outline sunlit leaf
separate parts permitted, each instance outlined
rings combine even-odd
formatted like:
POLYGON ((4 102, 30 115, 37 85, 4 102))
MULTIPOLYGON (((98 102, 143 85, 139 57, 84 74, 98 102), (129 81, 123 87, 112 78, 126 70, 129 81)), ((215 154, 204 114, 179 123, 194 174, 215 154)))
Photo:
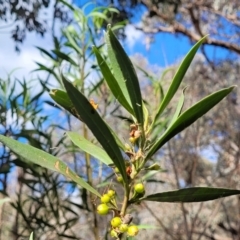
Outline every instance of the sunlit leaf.
POLYGON ((114 75, 118 82, 120 87, 122 90, 125 97, 128 95, 130 98, 132 107, 134 111, 137 120, 139 124, 143 127, 144 119, 143 115, 142 100, 140 88, 138 79, 133 65, 123 48, 116 37, 112 31, 109 25, 106 35, 106 39, 108 51, 109 56, 113 70, 114 75))
POLYGON ((95 11, 93 11, 89 13, 87 17, 95 17, 106 20, 107 21, 108 20, 107 16, 103 13, 95 11))
POLYGON ((67 6, 70 10, 74 11, 75 9, 72 4, 71 4, 64 0, 57 0, 67 6))
POLYGON ((76 110, 67 93, 64 91, 60 89, 52 89, 49 93, 50 97, 59 105, 65 109, 80 120, 81 120, 80 116, 78 115, 76 110))
POLYGON ((146 158, 148 159, 149 158, 169 140, 177 134, 189 126, 206 113, 218 103, 234 89, 234 86, 227 88, 218 91, 206 97, 188 109, 179 116, 174 123, 172 123, 169 127, 164 133, 156 142, 151 148, 147 154, 146 158))
POLYGON ((138 225, 136 226, 140 229, 161 229, 159 228, 161 227, 152 225, 144 224, 140 224, 142 225, 138 225))
POLYGON ((105 164, 108 165, 113 163, 111 159, 105 151, 101 148, 97 146, 82 136, 74 132, 67 132, 66 134, 71 140, 74 144, 84 151, 88 153, 105 164))
POLYGON ((133 111, 131 106, 124 95, 121 88, 120 87, 118 82, 112 73, 107 64, 105 60, 104 60, 96 47, 93 47, 93 50, 97 59, 98 64, 101 70, 102 74, 108 85, 112 93, 117 100, 129 113, 133 115, 133 111))
POLYGON ((50 170, 58 172, 69 178, 73 181, 75 182, 82 187, 87 189, 89 191, 98 196, 101 196, 97 191, 86 182, 67 166, 64 162, 53 156, 43 151, 26 144, 21 143, 13 139, 0 135, 0 142, 1 142, 9 148, 16 154, 20 156, 28 161, 41 166, 50 170))
POLYGON ((161 114, 164 110, 175 94, 179 87, 182 81, 184 76, 190 65, 198 49, 205 40, 208 37, 206 36, 205 36, 196 43, 191 49, 185 57, 182 62, 176 73, 166 94, 157 111, 154 122, 161 114))
POLYGON ((170 126, 174 123, 179 116, 182 110, 184 103, 184 93, 186 89, 185 87, 183 90, 180 98, 175 112, 169 125, 170 126))
POLYGON ((50 58, 54 61, 58 60, 53 56, 53 55, 43 48, 36 46, 37 50, 38 49, 50 58))
POLYGON ((33 231, 30 235, 29 240, 34 240, 33 235, 33 231))
POLYGON ((64 33, 66 36, 68 40, 69 41, 66 45, 72 48, 81 55, 82 55, 82 50, 78 45, 76 41, 71 35, 69 31, 69 29, 66 29, 64 32, 64 33))

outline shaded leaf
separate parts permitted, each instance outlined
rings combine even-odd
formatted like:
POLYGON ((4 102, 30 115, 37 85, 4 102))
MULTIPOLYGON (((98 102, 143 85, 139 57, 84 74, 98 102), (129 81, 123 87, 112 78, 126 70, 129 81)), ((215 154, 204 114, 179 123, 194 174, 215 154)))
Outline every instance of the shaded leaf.
POLYGON ((50 53, 43 48, 36 46, 36 48, 42 52, 54 61, 58 60, 50 53))
POLYGON ((240 194, 240 190, 230 189, 219 188, 201 187, 197 187, 193 188, 189 188, 172 191, 159 193, 154 194, 146 196, 140 199, 141 200, 147 201, 164 202, 197 202, 208 201, 224 197, 240 194))
POLYGON ((78 64, 70 57, 66 54, 58 50, 52 50, 52 52, 56 54, 59 58, 64 60, 70 63, 75 66, 78 66, 78 64))
POLYGON ((60 80, 58 76, 54 70, 54 67, 53 69, 49 68, 42 64, 37 62, 35 62, 39 67, 39 68, 32 71, 33 72, 42 70, 47 72, 53 75, 54 75, 54 77, 58 80, 56 81, 60 82, 60 80))
POLYGON ((90 103, 86 97, 80 92, 69 82, 62 76, 64 84, 68 94, 83 122, 85 123, 92 132, 107 153, 114 163, 119 170, 123 177, 125 183, 127 183, 127 178, 124 161, 123 157, 114 137, 111 132, 109 128, 98 113, 90 103))

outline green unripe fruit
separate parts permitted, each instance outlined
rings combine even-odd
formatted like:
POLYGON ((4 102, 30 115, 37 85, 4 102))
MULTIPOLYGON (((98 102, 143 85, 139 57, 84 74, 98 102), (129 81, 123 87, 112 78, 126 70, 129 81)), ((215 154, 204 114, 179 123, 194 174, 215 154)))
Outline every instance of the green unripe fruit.
POLYGON ((138 193, 144 193, 145 189, 143 184, 141 183, 139 183, 135 185, 134 188, 135 192, 138 193))
POLYGON ((115 228, 120 226, 122 222, 122 221, 120 217, 114 217, 111 221, 112 228, 113 226, 115 228))
POLYGON ((122 232, 122 233, 127 232, 128 228, 128 225, 126 224, 121 224, 119 227, 119 231, 122 232))
POLYGON ((115 173, 119 173, 119 169, 116 167, 115 166, 114 171, 115 173))
POLYGON ((104 215, 108 214, 109 210, 109 207, 104 203, 99 205, 98 204, 97 211, 99 215, 104 215))
POLYGON ((115 191, 110 189, 109 191, 108 189, 107 195, 111 198, 115 196, 115 191))
POLYGON ((117 238, 118 236, 118 234, 113 228, 110 233, 111 237, 117 238))
POLYGON ((127 232, 128 236, 136 236, 137 235, 139 230, 137 226, 135 225, 131 225, 130 227, 129 225, 127 232))
POLYGON ((125 144, 125 150, 127 151, 131 151, 132 150, 130 145, 126 143, 125 144))
POLYGON ((118 176, 117 179, 118 182, 121 183, 123 182, 123 180, 122 176, 118 176))
POLYGON ((135 143, 137 139, 133 137, 130 137, 129 140, 133 145, 135 143))
POLYGON ((110 201, 110 196, 108 194, 104 194, 101 198, 101 202, 104 203, 109 203, 110 201))

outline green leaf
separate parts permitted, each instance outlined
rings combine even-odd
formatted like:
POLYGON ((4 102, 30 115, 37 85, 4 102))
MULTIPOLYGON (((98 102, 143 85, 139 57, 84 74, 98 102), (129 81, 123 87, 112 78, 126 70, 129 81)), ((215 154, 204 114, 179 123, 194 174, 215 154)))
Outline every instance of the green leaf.
POLYGON ((201 100, 190 108, 188 109, 179 116, 173 124, 169 126, 169 127, 164 133, 151 148, 148 153, 146 157, 147 160, 149 158, 168 141, 177 134, 189 126, 206 113, 218 103, 234 89, 234 86, 231 86, 231 87, 220 90, 208 96, 201 100))
POLYGON ((160 172, 161 171, 155 170, 151 170, 153 171, 150 171, 143 175, 141 178, 142 181, 146 181, 147 180, 156 174, 160 172))
POLYGON ((76 50, 76 52, 82 56, 82 50, 78 45, 76 41, 71 35, 69 29, 65 29, 67 30, 64 30, 64 34, 65 34, 69 42, 68 46, 69 46, 76 50))
POLYGON ((64 0, 59 0, 59 2, 60 2, 67 6, 70 10, 74 11, 75 9, 72 4, 71 4, 64 0))
POLYGON ((183 90, 177 106, 177 108, 171 121, 169 125, 170 126, 174 123, 179 116, 182 110, 182 109, 184 102, 184 93, 186 89, 186 86, 183 90))
POLYGON ((54 171, 58 172, 69 178, 84 188, 96 195, 100 197, 101 195, 92 187, 87 183, 73 171, 62 161, 55 157, 43 151, 26 144, 21 143, 13 139, 0 135, 0 142, 1 142, 9 148, 16 154, 29 161, 33 163, 54 171))
POLYGON ((52 53, 50 53, 44 49, 40 47, 36 46, 36 48, 42 52, 50 58, 55 62, 56 62, 56 58, 52 55, 50 54, 52 53))
POLYGON ((152 225, 144 224, 140 224, 142 225, 138 225, 136 226, 140 229, 161 229, 159 228, 161 227, 152 225))
POLYGON ((175 94, 179 87, 187 70, 191 63, 198 49, 201 45, 204 40, 208 37, 206 36, 205 36, 194 45, 188 53, 183 60, 174 77, 173 78, 172 82, 166 94, 157 111, 154 122, 159 117, 171 100, 175 94))
POLYGON ((60 80, 57 74, 54 70, 54 68, 50 69, 52 68, 49 68, 42 64, 37 62, 35 62, 39 67, 39 68, 32 71, 33 72, 38 71, 42 71, 42 70, 47 72, 53 75, 54 75, 54 77, 58 80, 56 81, 60 82, 60 80))
POLYGON ((128 102, 123 93, 116 79, 109 68, 106 62, 102 57, 97 48, 94 45, 93 49, 93 53, 94 52, 97 59, 98 64, 101 70, 102 74, 108 85, 111 91, 114 96, 119 102, 129 113, 133 115, 133 111, 131 106, 128 102))
POLYGON ((161 166, 157 163, 155 163, 151 165, 148 167, 142 169, 144 170, 157 171, 162 170, 161 166))
POLYGON ((108 51, 109 56, 114 73, 116 78, 119 83, 119 85, 123 92, 125 97, 128 99, 126 96, 130 96, 131 104, 133 109, 137 120, 141 127, 143 128, 144 119, 143 114, 142 100, 140 88, 138 79, 134 68, 132 63, 119 42, 112 31, 109 24, 108 29, 106 35, 106 39, 108 51), (127 93, 125 92, 127 87, 127 93))
POLYGON ((133 237, 127 236, 127 240, 137 240, 133 237))
POLYGON ((199 202, 208 201, 216 199, 233 195, 237 195, 240 194, 240 190, 230 189, 218 188, 200 187, 197 187, 193 188, 189 188, 172 191, 159 193, 154 194, 146 196, 140 199, 141 200, 147 201, 164 202, 199 202))
POLYGON ((105 164, 108 165, 113 163, 112 161, 104 150, 86 139, 82 136, 76 133, 72 132, 67 132, 67 135, 71 140, 74 144, 84 151, 88 153, 105 164))
POLYGON ((29 240, 33 240, 33 231, 30 235, 29 240))
POLYGON ((107 16, 103 13, 95 11, 94 11, 90 13, 89 13, 87 17, 95 17, 106 20, 107 21, 108 20, 107 16))
POLYGON ((149 113, 147 108, 144 102, 141 104, 143 104, 143 108, 144 120, 144 130, 147 130, 149 119, 149 113))
POLYGON ((64 60, 68 62, 77 67, 78 67, 78 64, 70 57, 66 54, 58 50, 52 50, 52 52, 56 54, 59 58, 64 60))
POLYGON ((90 103, 86 97, 80 92, 69 82, 62 75, 63 82, 67 91, 67 92, 77 111, 83 121, 88 127, 92 132, 107 153, 114 163, 119 170, 123 177, 125 183, 127 183, 127 178, 124 161, 123 157, 114 137, 106 124, 98 113, 90 103))
POLYGON ((65 109, 80 120, 82 120, 81 119, 76 110, 74 106, 66 92, 62 90, 58 89, 52 89, 49 93, 50 97, 59 105, 65 109))

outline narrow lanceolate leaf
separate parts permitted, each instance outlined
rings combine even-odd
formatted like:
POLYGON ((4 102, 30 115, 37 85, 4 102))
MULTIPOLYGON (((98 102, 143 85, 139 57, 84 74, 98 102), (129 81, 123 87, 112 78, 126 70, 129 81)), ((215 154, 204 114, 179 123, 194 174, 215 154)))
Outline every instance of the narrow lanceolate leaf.
POLYGON ((182 110, 184 103, 184 93, 186 89, 185 87, 183 90, 180 98, 175 112, 171 121, 169 125, 169 127, 174 123, 179 116, 182 110))
POLYGON ((55 157, 43 151, 26 144, 21 143, 13 139, 0 135, 0 141, 15 153, 28 161, 46 168, 60 173, 69 178, 76 183, 94 194, 98 196, 102 196, 98 193, 98 191, 92 187, 87 183, 73 171, 62 161, 55 157))
POLYGON ((40 50, 40 51, 46 55, 55 62, 57 60, 55 56, 54 56, 49 52, 47 51, 43 48, 36 46, 36 48, 40 50))
POLYGON ((59 57, 59 58, 68 62, 75 66, 78 66, 78 64, 70 57, 66 54, 58 50, 53 50, 51 51, 59 57))
POLYGON ((33 232, 32 232, 29 238, 29 240, 34 240, 33 236, 33 232))
POLYGON ((182 62, 176 73, 166 94, 157 111, 155 118, 155 120, 159 117, 164 110, 175 94, 179 87, 187 70, 191 63, 198 49, 205 40, 208 37, 206 36, 205 36, 194 45, 185 57, 182 62))
POLYGON ((189 126, 206 113, 218 103, 234 89, 234 85, 233 87, 226 88, 216 92, 208 96, 201 100, 190 108, 188 109, 179 116, 174 123, 172 123, 169 127, 164 133, 156 142, 151 148, 148 153, 146 157, 147 158, 149 158, 169 140, 177 134, 189 126))
POLYGON ((69 82, 62 75, 63 82, 68 94, 78 113, 83 121, 88 127, 107 153, 122 175, 126 184, 127 182, 127 178, 125 166, 123 157, 114 137, 109 129, 107 125, 103 120, 98 113, 90 103, 86 97, 80 92, 69 82))
POLYGON ((69 112, 74 116, 81 120, 75 108, 68 95, 65 91, 58 89, 52 89, 49 93, 50 97, 59 105, 65 109, 69 112))
POLYGON ((113 163, 111 159, 105 151, 101 148, 97 146, 82 136, 76 133, 72 132, 67 132, 67 135, 71 140, 74 144, 84 151, 88 153, 105 164, 108 165, 113 163))
POLYGON ((140 229, 161 229, 159 228, 161 227, 152 225, 144 224, 140 224, 142 225, 138 225, 136 226, 140 229))
POLYGON ((75 50, 78 54, 82 55, 82 50, 78 45, 75 39, 73 38, 68 30, 65 30, 64 32, 69 42, 69 43, 68 47, 69 46, 74 49, 75 49, 75 50))
POLYGON ((109 26, 108 25, 108 30, 106 34, 106 39, 108 51, 109 56, 114 73, 115 76, 122 90, 125 90, 127 87, 127 93, 123 92, 125 96, 128 94, 130 98, 132 107, 134 111, 136 119, 141 126, 143 126, 144 119, 143 116, 142 100, 141 93, 139 83, 135 70, 132 63, 121 45, 117 39, 109 26))
POLYGON ((131 106, 124 95, 121 88, 120 87, 118 82, 112 73, 108 66, 106 62, 102 57, 97 48, 94 45, 93 49, 93 53, 94 52, 97 59, 98 64, 101 70, 102 74, 108 85, 111 91, 114 96, 118 101, 130 114, 134 115, 133 111, 131 106))
POLYGON ((36 69, 31 72, 40 71, 46 71, 51 74, 55 76, 54 77, 58 80, 56 81, 60 82, 59 76, 57 74, 54 70, 54 66, 52 69, 47 67, 44 65, 40 63, 36 62, 35 63, 40 67, 36 69))
POLYGON ((146 131, 149 129, 147 129, 149 121, 149 113, 147 108, 145 104, 144 103, 143 101, 142 105, 143 103, 143 107, 144 121, 144 130, 146 131))
POLYGON ((147 201, 164 202, 200 202, 212 200, 216 199, 233 195, 237 195, 240 194, 240 190, 231 189, 217 188, 200 187, 196 187, 194 188, 189 188, 166 192, 158 193, 146 196, 140 199, 141 200, 147 201))

